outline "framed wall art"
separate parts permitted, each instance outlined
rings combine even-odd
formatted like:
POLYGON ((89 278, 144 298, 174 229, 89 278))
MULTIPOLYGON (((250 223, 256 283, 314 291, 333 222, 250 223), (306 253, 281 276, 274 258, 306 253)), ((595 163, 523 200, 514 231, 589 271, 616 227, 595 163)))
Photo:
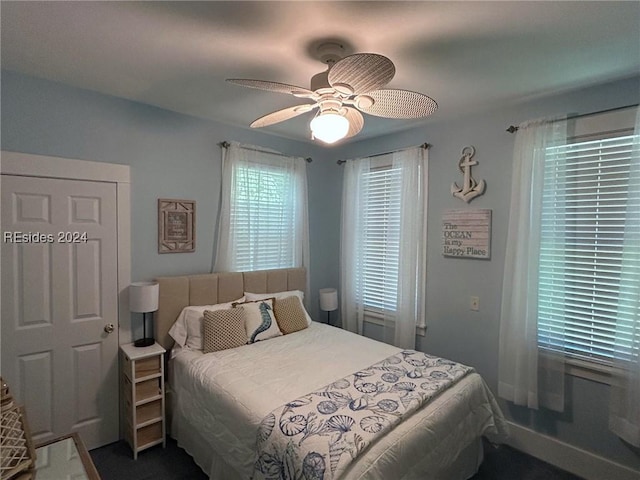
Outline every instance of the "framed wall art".
POLYGON ((474 209, 472 210, 446 210, 443 215, 442 234, 442 254, 447 257, 490 259, 491 239, 491 217, 492 211, 488 209, 474 209))
POLYGON ((158 199, 158 253, 174 253, 195 252, 195 213, 196 203, 192 200, 168 199, 158 199))

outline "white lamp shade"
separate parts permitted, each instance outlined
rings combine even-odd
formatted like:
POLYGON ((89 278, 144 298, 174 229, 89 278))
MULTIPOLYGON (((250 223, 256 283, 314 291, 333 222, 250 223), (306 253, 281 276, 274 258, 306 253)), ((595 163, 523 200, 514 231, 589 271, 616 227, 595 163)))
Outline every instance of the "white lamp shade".
POLYGON ((336 113, 321 113, 312 120, 310 124, 311 131, 312 131, 315 138, 317 138, 326 143, 331 144, 343 138, 347 135, 350 126, 347 118, 336 113))
POLYGON ((320 302, 320 309, 323 311, 333 311, 338 309, 338 294, 336 288, 327 288, 319 290, 320 302))
POLYGON ((130 285, 129 290, 129 297, 130 311, 141 313, 153 312, 158 310, 159 286, 157 282, 135 282, 130 285))

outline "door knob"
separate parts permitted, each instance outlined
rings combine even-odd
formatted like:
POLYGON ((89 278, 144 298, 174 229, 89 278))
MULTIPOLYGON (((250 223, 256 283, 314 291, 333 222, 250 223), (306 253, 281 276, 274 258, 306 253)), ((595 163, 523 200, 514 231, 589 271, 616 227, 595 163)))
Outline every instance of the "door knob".
POLYGON ((109 334, 113 332, 115 327, 114 326, 114 325, 110 323, 110 324, 105 325, 104 330, 107 334, 109 334))

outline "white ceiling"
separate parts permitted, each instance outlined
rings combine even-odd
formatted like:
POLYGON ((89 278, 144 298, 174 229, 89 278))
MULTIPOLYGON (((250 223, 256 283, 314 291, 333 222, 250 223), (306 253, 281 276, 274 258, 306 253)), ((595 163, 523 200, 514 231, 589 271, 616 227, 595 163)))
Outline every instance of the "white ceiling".
MULTIPOLYGON (((387 120, 365 115, 365 127, 356 140, 410 127, 422 122, 449 119, 503 103, 630 76, 640 73, 640 1, 627 2, 420 2, 276 2, 272 1, 250 2, 26 2, 2 1, 1 6, 1 67, 237 126, 247 126, 258 116, 303 102, 292 96, 245 88, 225 82, 225 78, 254 78, 308 87, 311 76, 325 69, 323 64, 312 57, 313 45, 322 39, 338 39, 352 52, 372 52, 387 56, 396 64, 396 76, 388 86, 425 93, 437 101, 440 109, 427 120, 387 120)), ((301 140, 309 139, 308 122, 312 113, 263 129, 269 133, 301 140)))

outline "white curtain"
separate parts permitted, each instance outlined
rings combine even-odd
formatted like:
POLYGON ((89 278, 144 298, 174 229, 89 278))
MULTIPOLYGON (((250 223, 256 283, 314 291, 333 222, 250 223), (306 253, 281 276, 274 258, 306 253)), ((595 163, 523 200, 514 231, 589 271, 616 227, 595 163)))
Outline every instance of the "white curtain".
POLYGON ((527 122, 519 126, 515 140, 508 235, 503 282, 499 347, 499 383, 498 392, 501 397, 520 405, 536 408, 540 405, 559 411, 564 409, 564 355, 550 351, 540 354, 538 347, 537 311, 538 297, 538 269, 541 240, 542 208, 542 193, 544 178, 545 150, 548 146, 566 144, 566 122, 558 119, 527 122))
POLYGON ((214 271, 233 271, 293 267, 306 267, 309 273, 309 239, 306 161, 302 158, 286 156, 257 147, 241 145, 233 142, 227 147, 222 149, 222 184, 217 247, 214 271), (274 231, 280 236, 274 241, 265 241, 266 237, 273 239, 274 231), (279 199, 278 204, 268 201, 275 196, 279 199), (286 226, 286 231, 277 227, 286 226))
POLYGON ((341 269, 340 277, 341 293, 341 319, 343 327, 353 332, 363 335, 364 309, 362 290, 361 271, 364 261, 364 251, 362 239, 364 232, 364 226, 361 220, 361 214, 367 206, 364 192, 366 185, 364 174, 370 170, 370 161, 367 157, 362 159, 347 161, 344 166, 341 226, 341 257, 340 261, 341 269))
POLYGON ((397 310, 394 318, 385 317, 385 341, 399 347, 413 349, 415 345, 416 326, 424 326, 424 301, 425 293, 427 204, 426 175, 428 152, 426 148, 420 147, 393 153, 393 167, 401 169, 400 241, 399 246, 397 310))
POLYGON ((370 315, 382 321, 385 333, 384 341, 399 347, 411 349, 415 348, 416 326, 424 327, 424 307, 426 259, 426 228, 427 172, 428 156, 426 148, 416 147, 373 158, 364 158, 348 161, 345 165, 342 205, 341 268, 341 307, 343 324, 348 330, 362 334, 364 317, 370 315), (370 245, 364 241, 367 233, 365 213, 379 205, 369 205, 370 197, 367 190, 371 186, 365 180, 365 174, 390 166, 394 173, 388 185, 400 199, 393 208, 399 209, 398 218, 390 218, 393 228, 397 228, 396 237, 385 248, 396 248, 392 244, 397 243, 397 259, 382 276, 389 279, 389 283, 381 286, 385 296, 394 296, 395 310, 367 308, 365 297, 365 257, 373 253, 364 245, 370 245))
POLYGON ((609 422, 611 430, 624 440, 634 446, 640 447, 640 279, 640 107, 636 115, 635 138, 633 145, 633 153, 629 184, 631 185, 625 225, 622 267, 620 286, 620 295, 617 318, 617 344, 619 345, 618 358, 614 363, 616 375, 611 389, 610 416, 609 422))

